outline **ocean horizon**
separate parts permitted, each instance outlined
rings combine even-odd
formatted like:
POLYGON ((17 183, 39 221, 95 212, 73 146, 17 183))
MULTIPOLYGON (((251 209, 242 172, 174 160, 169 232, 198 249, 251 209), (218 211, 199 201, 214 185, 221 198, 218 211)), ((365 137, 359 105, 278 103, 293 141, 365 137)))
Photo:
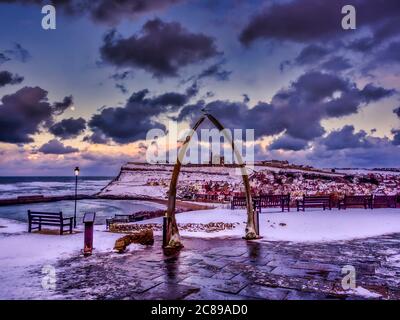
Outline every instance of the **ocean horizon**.
MULTIPOLYGON (((19 196, 36 195, 52 196, 69 195, 74 194, 75 190, 75 176, 0 176, 0 199, 15 198, 19 196)), ((78 194, 91 195, 97 193, 111 181, 114 177, 96 176, 80 176, 78 179, 78 194)))
MULTIPOLYGON (((0 199, 15 198, 19 196, 35 195, 54 196, 75 194, 75 177, 52 176, 54 177, 44 176, 41 177, 23 176, 21 177, 0 177, 0 199)), ((130 200, 83 199, 78 201, 77 211, 78 223, 80 225, 84 212, 96 212, 96 224, 104 224, 106 218, 112 217, 116 214, 131 214, 142 210, 150 211, 158 209, 160 207, 147 202, 130 200)), ((50 212, 57 212, 61 211, 67 216, 72 216, 74 212, 74 200, 64 200, 55 202, 2 206, 0 208, 0 218, 4 218, 22 221, 27 221, 27 210, 50 212)), ((78 180, 78 194, 91 195, 98 193, 103 188, 114 178, 112 177, 96 176, 80 176, 78 180)))

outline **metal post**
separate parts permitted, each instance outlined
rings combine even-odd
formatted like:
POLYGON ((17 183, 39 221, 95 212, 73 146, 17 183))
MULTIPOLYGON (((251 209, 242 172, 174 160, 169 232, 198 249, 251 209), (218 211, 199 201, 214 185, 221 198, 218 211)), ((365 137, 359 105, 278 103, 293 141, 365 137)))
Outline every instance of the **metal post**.
POLYGON ((76 179, 75 184, 75 202, 74 217, 74 228, 76 228, 76 220, 77 204, 77 189, 78 177, 79 176, 75 175, 76 179))
POLYGON ((92 254, 93 246, 93 223, 91 222, 87 222, 89 223, 85 223, 84 240, 84 255, 87 256, 92 254))
POLYGON ((168 230, 170 226, 169 225, 170 218, 168 216, 164 216, 163 219, 163 248, 167 247, 169 243, 169 234, 168 230))
POLYGON ((261 206, 259 209, 260 210, 256 210, 256 218, 255 216, 256 220, 256 228, 257 236, 260 237, 260 227, 259 218, 259 214, 261 210, 261 206))
POLYGON ((259 213, 261 210, 261 201, 262 200, 257 200, 253 199, 253 210, 254 218, 255 230, 257 234, 257 236, 260 236, 259 219, 259 213))
POLYGON ((84 256, 88 256, 92 254, 93 248, 93 241, 94 223, 96 215, 96 213, 85 213, 84 216, 83 220, 84 224, 84 251, 83 249, 84 256))

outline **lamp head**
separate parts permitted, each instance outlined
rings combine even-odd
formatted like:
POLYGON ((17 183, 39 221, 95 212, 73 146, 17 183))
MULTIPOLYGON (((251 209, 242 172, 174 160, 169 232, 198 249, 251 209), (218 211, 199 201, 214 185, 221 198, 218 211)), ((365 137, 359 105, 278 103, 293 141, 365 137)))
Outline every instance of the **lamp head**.
POLYGON ((76 167, 74 170, 75 176, 78 176, 80 171, 79 167, 76 167))

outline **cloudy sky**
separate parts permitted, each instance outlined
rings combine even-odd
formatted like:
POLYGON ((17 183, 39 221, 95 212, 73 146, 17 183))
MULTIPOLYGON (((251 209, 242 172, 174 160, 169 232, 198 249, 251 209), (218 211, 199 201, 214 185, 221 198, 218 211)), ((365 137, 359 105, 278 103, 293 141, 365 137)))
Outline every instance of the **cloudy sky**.
POLYGON ((144 140, 149 129, 156 128, 164 129, 168 120, 174 119, 183 127, 195 122, 205 107, 228 128, 255 129, 257 159, 279 159, 322 167, 400 167, 400 2, 396 0, 246 0, 53 0, 0 0, 0 175, 69 175, 77 164, 86 175, 115 175, 123 162, 143 159, 146 146, 144 140), (57 30, 45 30, 41 28, 42 5, 53 3, 57 11, 57 30), (353 4, 357 11, 357 30, 342 30, 342 6, 353 4))

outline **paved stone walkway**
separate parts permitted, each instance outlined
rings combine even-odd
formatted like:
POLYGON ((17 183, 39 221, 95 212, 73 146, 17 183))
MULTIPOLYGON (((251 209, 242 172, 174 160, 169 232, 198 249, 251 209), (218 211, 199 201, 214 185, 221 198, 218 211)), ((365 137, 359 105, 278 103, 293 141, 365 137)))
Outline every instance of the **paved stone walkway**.
POLYGON ((185 248, 175 255, 165 256, 160 247, 161 239, 156 238, 155 246, 124 254, 111 253, 94 255, 88 258, 77 257, 61 261, 57 267, 57 289, 54 297, 81 299, 362 299, 366 296, 343 290, 341 284, 342 277, 341 270, 344 265, 353 265, 356 270, 356 285, 380 295, 379 299, 400 299, 400 233, 372 238, 342 242, 305 244, 283 242, 249 241, 238 239, 184 239, 185 248))

